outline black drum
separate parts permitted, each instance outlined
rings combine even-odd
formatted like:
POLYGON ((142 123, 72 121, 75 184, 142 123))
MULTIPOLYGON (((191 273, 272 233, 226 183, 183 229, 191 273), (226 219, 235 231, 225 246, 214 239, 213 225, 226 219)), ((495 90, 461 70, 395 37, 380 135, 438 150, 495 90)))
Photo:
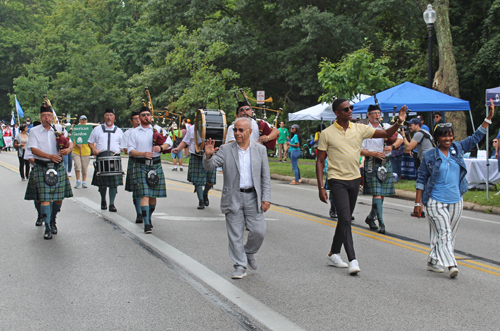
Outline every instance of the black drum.
POLYGON ((95 170, 97 176, 108 176, 121 175, 123 174, 121 162, 121 155, 115 155, 110 151, 103 151, 98 154, 95 162, 94 163, 95 170))
POLYGON ((204 144, 206 140, 210 138, 215 141, 215 147, 219 147, 225 142, 227 130, 226 117, 225 112, 221 110, 211 110, 207 109, 205 110, 198 110, 195 120, 195 144, 196 152, 199 154, 204 151, 204 144))

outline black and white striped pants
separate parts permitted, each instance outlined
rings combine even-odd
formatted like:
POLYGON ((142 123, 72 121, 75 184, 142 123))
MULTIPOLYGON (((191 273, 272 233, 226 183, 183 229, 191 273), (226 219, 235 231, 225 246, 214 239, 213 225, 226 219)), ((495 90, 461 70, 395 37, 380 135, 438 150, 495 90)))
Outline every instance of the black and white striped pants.
POLYGON ((430 231, 430 251, 428 259, 428 262, 434 264, 439 264, 445 267, 449 267, 457 265, 454 255, 454 242, 463 209, 463 200, 453 204, 445 204, 429 198, 426 209, 428 216, 430 231))

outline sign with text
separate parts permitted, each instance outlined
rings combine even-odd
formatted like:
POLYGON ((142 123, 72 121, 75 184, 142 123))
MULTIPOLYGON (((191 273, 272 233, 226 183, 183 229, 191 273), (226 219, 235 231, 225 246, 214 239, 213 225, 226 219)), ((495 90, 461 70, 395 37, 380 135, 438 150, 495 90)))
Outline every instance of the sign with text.
POLYGON ((75 125, 73 129, 72 140, 75 144, 87 144, 91 133, 93 129, 93 125, 75 125))
POLYGON ((257 104, 264 104, 265 102, 265 91, 257 91, 257 104))

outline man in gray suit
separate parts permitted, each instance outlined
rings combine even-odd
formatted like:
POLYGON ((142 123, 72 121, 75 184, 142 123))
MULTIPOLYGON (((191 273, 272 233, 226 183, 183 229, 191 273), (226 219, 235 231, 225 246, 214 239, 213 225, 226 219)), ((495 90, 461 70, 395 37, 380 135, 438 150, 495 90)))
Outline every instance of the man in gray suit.
POLYGON ((254 256, 260 248, 263 242, 266 230, 266 223, 263 213, 269 209, 271 204, 270 173, 266 150, 264 146, 250 140, 252 124, 250 118, 239 118, 235 121, 233 129, 235 141, 215 149, 215 142, 209 138, 206 142, 203 165, 206 170, 211 170, 223 165, 223 172, 224 180, 221 201, 221 211, 225 213, 229 244, 229 254, 235 262, 234 266, 235 270, 231 278, 240 279, 246 276, 247 266, 254 271, 259 267, 254 256), (243 244, 245 225, 249 231, 247 242, 243 244))

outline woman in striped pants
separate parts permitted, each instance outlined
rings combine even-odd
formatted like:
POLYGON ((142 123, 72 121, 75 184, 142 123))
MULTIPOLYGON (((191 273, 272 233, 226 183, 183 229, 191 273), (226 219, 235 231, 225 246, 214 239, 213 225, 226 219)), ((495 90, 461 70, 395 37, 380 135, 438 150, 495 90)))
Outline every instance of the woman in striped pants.
POLYGON ((468 190, 468 184, 466 178, 467 169, 464 162, 463 155, 474 147, 484 136, 494 114, 494 105, 482 124, 474 134, 459 142, 453 142, 454 132, 451 123, 438 123, 434 135, 434 141, 438 142, 435 148, 424 153, 424 157, 418 171, 416 186, 417 190, 414 211, 414 215, 420 215, 423 209, 422 205, 426 206, 430 228, 430 252, 428 258, 427 270, 440 273, 445 272, 441 266, 449 268, 449 278, 455 278, 458 274, 457 263, 454 256, 454 241, 462 213, 463 205, 462 195, 468 190))

